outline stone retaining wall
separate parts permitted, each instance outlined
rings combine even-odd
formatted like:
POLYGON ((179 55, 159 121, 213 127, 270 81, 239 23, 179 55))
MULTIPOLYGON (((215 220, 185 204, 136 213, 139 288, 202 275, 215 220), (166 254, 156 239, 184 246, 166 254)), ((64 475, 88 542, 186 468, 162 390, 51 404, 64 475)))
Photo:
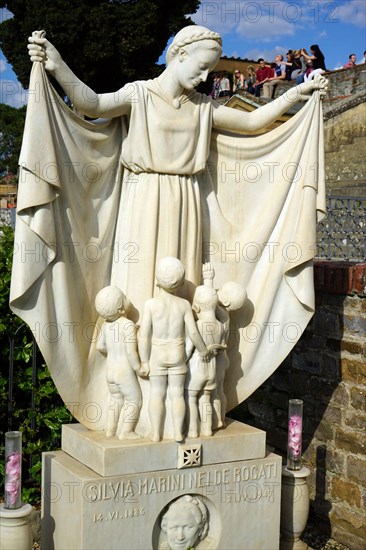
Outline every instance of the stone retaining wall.
POLYGON ((366 426, 366 304, 365 285, 366 264, 350 264, 346 262, 321 261, 315 264, 315 277, 317 308, 313 319, 295 348, 278 370, 242 405, 233 411, 232 416, 267 431, 267 443, 285 456, 287 440, 287 410, 289 398, 301 398, 304 402, 304 437, 303 442, 304 462, 312 471, 309 481, 312 514, 324 532, 353 550, 366 549, 366 526, 365 522, 366 490, 365 430, 366 426))

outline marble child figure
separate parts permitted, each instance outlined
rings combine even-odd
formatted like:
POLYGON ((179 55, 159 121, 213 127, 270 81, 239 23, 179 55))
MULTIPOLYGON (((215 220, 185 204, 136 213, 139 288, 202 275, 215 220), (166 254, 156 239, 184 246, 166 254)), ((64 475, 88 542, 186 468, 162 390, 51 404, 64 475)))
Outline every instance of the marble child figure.
POLYGON ((97 349, 106 356, 106 378, 110 395, 110 399, 106 417, 106 437, 117 435, 119 439, 135 439, 140 437, 134 431, 138 420, 142 402, 141 390, 135 373, 141 373, 141 366, 137 351, 137 340, 135 324, 125 316, 126 298, 120 289, 114 286, 108 286, 99 291, 95 299, 95 306, 98 313, 105 321, 102 326, 97 345, 97 349))
POLYGON ((156 272, 156 283, 159 289, 158 296, 147 301, 144 306, 138 344, 139 352, 144 370, 149 373, 150 381, 150 390, 149 413, 151 428, 151 439, 156 442, 162 438, 163 426, 165 411, 165 399, 168 386, 171 401, 174 435, 176 441, 182 441, 185 416, 184 384, 187 371, 185 351, 185 339, 186 333, 204 360, 209 358, 209 353, 196 327, 190 303, 186 300, 175 295, 184 282, 185 270, 181 261, 172 257, 164 257, 158 264, 156 272))
MULTIPOLYGON (((247 299, 247 294, 245 288, 240 283, 234 282, 227 282, 218 290, 219 304, 216 313, 225 328, 225 335, 224 342, 226 343, 229 337, 230 331, 230 312, 240 310, 244 305, 247 299)), ((217 428, 225 427, 225 421, 227 409, 227 400, 224 388, 224 383, 226 374, 229 367, 229 358, 227 354, 226 347, 219 351, 216 357, 216 387, 213 393, 213 400, 214 410, 217 415, 217 428)))
MULTIPOLYGON (((243 307, 247 299, 247 292, 241 283, 230 281, 223 284, 217 293, 218 299, 215 314, 222 327, 222 342, 224 346, 218 350, 215 358, 216 362, 216 383, 212 397, 214 417, 213 422, 214 427, 218 428, 225 427, 225 420, 227 408, 227 401, 224 389, 224 382, 226 373, 229 367, 229 359, 226 351, 226 347, 230 332, 230 312, 237 311, 243 307)), ((203 265, 202 274, 204 286, 212 290, 214 289, 214 282, 215 272, 210 262, 203 265)))
POLYGON ((216 309, 219 303, 219 299, 216 291, 208 286, 201 285, 196 288, 192 306, 198 318, 197 327, 208 349, 213 353, 208 362, 203 362, 196 348, 188 364, 188 371, 185 384, 188 400, 188 437, 198 437, 199 433, 205 436, 211 436, 213 414, 211 396, 217 385, 216 372, 216 354, 226 348, 225 326, 216 317, 216 309))
MULTIPOLYGON (((95 343, 82 337, 82 328, 98 320, 93 301, 99 289, 109 284, 118 286, 131 301, 130 319, 137 322, 144 303, 156 294, 155 273, 159 260, 167 256, 179 258, 185 266, 186 283, 178 292, 191 298, 201 279, 202 255, 207 243, 223 243, 229 251, 234 243, 280 243, 274 251, 281 250, 290 242, 298 243, 304 253, 295 265, 279 254, 269 262, 263 253, 259 262, 249 262, 242 253, 239 262, 216 262, 215 268, 219 286, 230 280, 241 281, 250 294, 254 313, 253 322, 265 328, 275 322, 282 328, 288 321, 288 311, 303 331, 314 310, 310 262, 313 258, 316 211, 323 212, 324 180, 322 175, 321 98, 328 82, 322 76, 292 88, 275 100, 249 113, 225 106, 194 90, 217 64, 221 54, 221 38, 217 33, 201 26, 187 26, 177 33, 167 51, 165 70, 155 80, 131 82, 114 93, 95 93, 72 72, 55 48, 39 30, 29 38, 29 54, 33 63, 30 88, 41 93, 30 94, 22 149, 15 242, 21 248, 44 251, 39 260, 28 255, 26 270, 20 254, 14 256, 10 307, 30 325, 66 327, 72 325, 79 333, 75 343, 64 337, 51 342, 42 334, 38 343, 59 392, 66 403, 79 403, 74 415, 84 426, 93 430, 102 429, 104 420, 90 422, 82 412, 88 402, 104 403, 108 395, 101 365, 106 359, 97 351, 95 343), (272 131, 248 138, 239 134, 263 131, 293 105, 310 96, 309 100, 290 121, 272 131), (77 112, 90 118, 85 120, 67 107, 51 86, 47 72, 57 80, 77 112), (99 256, 92 269, 84 251, 93 248, 99 256), (259 171, 255 186, 248 165, 270 167, 259 171), (269 276, 272 282, 264 297, 263 290, 269 276), (239 179, 231 176, 238 165, 239 179), (48 170, 49 166, 55 167, 57 175, 48 170)), ((264 336, 248 349, 243 338, 234 350, 236 379, 227 386, 228 407, 232 408, 251 394, 279 365, 295 343, 279 339, 273 344, 264 336)), ((146 436, 149 424, 142 413, 139 420, 138 432, 146 436)), ((212 253, 209 258, 213 263, 221 255, 212 253)))
POLYGON ((209 525, 207 507, 199 497, 188 495, 184 495, 172 503, 163 517, 161 523, 161 529, 167 536, 167 540, 160 546, 159 550, 185 550, 196 547, 199 542, 205 539, 208 533, 209 525))

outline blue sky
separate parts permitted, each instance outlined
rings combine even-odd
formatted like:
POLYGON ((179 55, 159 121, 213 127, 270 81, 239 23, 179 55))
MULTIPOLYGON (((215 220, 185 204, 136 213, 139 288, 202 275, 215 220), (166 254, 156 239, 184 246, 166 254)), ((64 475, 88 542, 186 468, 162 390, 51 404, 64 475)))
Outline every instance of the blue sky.
MULTIPOLYGON (((203 25, 220 33, 223 39, 223 55, 252 59, 257 60, 260 56, 269 61, 274 59, 277 53, 285 54, 287 50, 305 47, 308 51, 311 44, 318 44, 325 55, 327 68, 332 69, 341 67, 348 59, 349 53, 355 53, 359 62, 366 47, 366 0, 233 0, 215 1, 203 0, 197 13, 192 18, 196 24, 203 25)), ((22 91, 10 67, 0 50, 0 101, 15 107, 19 107, 26 102, 26 93, 22 91)), ((0 9, 0 21, 12 15, 4 9, 0 9)))

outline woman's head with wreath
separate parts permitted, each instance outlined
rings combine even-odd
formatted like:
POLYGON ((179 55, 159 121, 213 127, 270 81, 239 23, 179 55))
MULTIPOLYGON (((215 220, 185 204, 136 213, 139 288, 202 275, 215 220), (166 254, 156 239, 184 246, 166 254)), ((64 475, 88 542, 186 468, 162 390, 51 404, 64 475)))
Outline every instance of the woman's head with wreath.
POLYGON ((220 58, 222 49, 221 46, 221 38, 219 34, 204 27, 196 26, 188 26, 179 31, 173 40, 167 51, 166 58, 167 69, 174 81, 178 83, 182 88, 188 91, 192 90, 202 82, 205 82, 209 73, 213 70, 220 58))

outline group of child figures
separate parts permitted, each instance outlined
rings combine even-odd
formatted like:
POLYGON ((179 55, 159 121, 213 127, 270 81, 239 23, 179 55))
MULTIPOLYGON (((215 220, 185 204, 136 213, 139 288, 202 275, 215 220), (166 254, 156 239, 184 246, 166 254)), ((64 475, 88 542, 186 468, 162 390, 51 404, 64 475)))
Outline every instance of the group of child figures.
POLYGON ((240 283, 227 282, 216 292, 213 282, 215 273, 210 263, 203 266, 203 284, 196 288, 192 305, 186 300, 175 294, 185 281, 185 270, 181 261, 172 257, 165 257, 159 263, 156 270, 156 284, 159 289, 158 296, 147 301, 144 306, 140 328, 138 332, 133 322, 127 318, 129 301, 118 287, 110 286, 104 288, 96 295, 95 304, 97 312, 104 320, 96 348, 106 356, 106 375, 110 398, 106 421, 106 437, 116 436, 120 439, 131 439, 140 437, 135 431, 142 404, 142 394, 137 375, 141 377, 149 377, 150 385, 149 415, 152 441, 160 441, 164 432, 165 400, 168 388, 169 392, 175 441, 183 441, 186 430, 189 437, 212 436, 212 430, 225 426, 226 401, 224 390, 224 380, 229 361, 226 350, 229 333, 229 312, 241 308, 246 300, 246 291, 240 283))

